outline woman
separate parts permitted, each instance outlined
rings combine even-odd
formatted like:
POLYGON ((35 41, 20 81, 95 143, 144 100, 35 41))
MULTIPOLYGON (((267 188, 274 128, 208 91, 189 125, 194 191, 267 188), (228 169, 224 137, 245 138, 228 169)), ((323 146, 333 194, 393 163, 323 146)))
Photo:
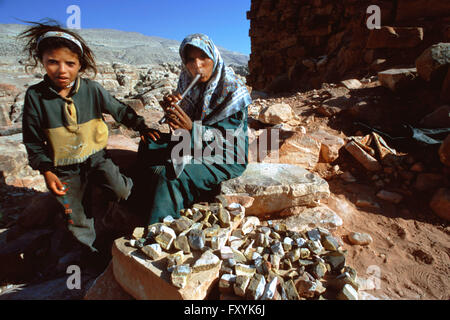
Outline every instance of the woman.
POLYGON ((173 134, 164 134, 157 131, 150 132, 151 139, 140 143, 138 154, 139 164, 139 177, 136 190, 139 195, 138 203, 141 210, 144 208, 149 217, 149 224, 157 222, 169 215, 178 218, 180 210, 200 201, 208 201, 214 196, 221 182, 241 175, 246 168, 248 149, 247 124, 247 107, 252 101, 245 86, 236 76, 231 68, 226 67, 217 48, 207 36, 202 34, 194 34, 184 38, 179 51, 183 66, 176 93, 165 97, 161 104, 166 113, 167 121, 173 134), (181 95, 197 73, 201 75, 199 83, 192 88, 181 101, 181 95))

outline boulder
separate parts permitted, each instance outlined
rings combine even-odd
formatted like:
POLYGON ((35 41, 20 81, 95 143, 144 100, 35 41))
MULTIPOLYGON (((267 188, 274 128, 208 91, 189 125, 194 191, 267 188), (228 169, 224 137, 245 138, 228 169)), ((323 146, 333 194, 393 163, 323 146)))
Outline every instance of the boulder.
POLYGON ((33 170, 28 164, 28 160, 25 147, 22 142, 22 135, 20 134, 9 136, 4 136, 0 137, 0 172, 2 172, 5 179, 6 184, 21 187, 32 188, 38 191, 47 191, 45 181, 43 177, 37 170, 33 170))
POLYGON ((249 164, 244 172, 241 176, 221 183, 220 190, 220 194, 229 195, 244 195, 254 197, 253 205, 246 209, 246 214, 251 215, 261 216, 279 212, 287 208, 298 206, 316 206, 320 199, 328 198, 330 194, 328 183, 316 174, 310 172, 305 169, 295 165, 283 164, 249 164))
POLYGON ((384 26, 379 29, 375 29, 371 30, 367 41, 366 48, 372 49, 385 48, 410 48, 415 47, 421 43, 423 39, 423 28, 417 27, 396 27, 384 26))
POLYGON ((263 109, 260 114, 258 120, 264 123, 269 124, 280 124, 286 122, 288 122, 294 118, 294 114, 291 108, 288 104, 284 103, 276 104, 270 106, 263 109))
POLYGON ((450 189, 446 188, 441 188, 436 191, 430 203, 430 207, 434 212, 436 214, 442 218, 448 221, 450 221, 450 189))
POLYGON ((321 227, 331 230, 335 230, 336 229, 343 224, 343 221, 335 211, 324 205, 321 205, 313 208, 297 207, 287 208, 280 213, 280 216, 290 216, 283 220, 283 222, 287 226, 288 230, 299 232, 307 231, 314 228, 321 227))
POLYGON ((421 127, 428 128, 446 128, 450 127, 450 105, 445 105, 440 107, 431 113, 425 116, 420 122, 421 127))
POLYGON ((112 262, 110 262, 108 266, 104 272, 99 276, 95 280, 84 296, 84 300, 133 300, 134 298, 125 291, 117 282, 114 277, 112 262))
POLYGON ((438 79, 443 80, 447 72, 450 61, 450 43, 439 43, 434 45, 433 45, 427 49, 417 58, 415 63, 417 71, 421 78, 427 81, 430 81, 437 78, 438 79))
POLYGON ((439 149, 439 157, 442 163, 447 166, 450 167, 450 133, 444 140, 439 149))
POLYGON ((378 78, 380 82, 384 87, 388 88, 393 91, 397 91, 408 86, 417 76, 417 68, 407 68, 405 69, 391 69, 379 72, 378 74, 378 78))
POLYGON ((320 152, 321 160, 327 163, 331 163, 337 159, 339 155, 339 150, 345 145, 345 141, 337 135, 330 134, 324 130, 320 129, 316 131, 309 134, 309 136, 317 141, 321 143, 320 152))

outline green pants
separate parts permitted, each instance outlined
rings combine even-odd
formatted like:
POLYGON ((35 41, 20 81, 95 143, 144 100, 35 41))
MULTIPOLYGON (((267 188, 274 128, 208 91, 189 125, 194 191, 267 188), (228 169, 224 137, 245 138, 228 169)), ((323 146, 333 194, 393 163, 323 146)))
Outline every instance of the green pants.
POLYGON ((66 185, 67 191, 65 195, 56 197, 59 202, 63 205, 67 219, 68 224, 68 228, 79 241, 91 248, 94 252, 96 249, 92 246, 96 237, 93 214, 85 210, 85 198, 86 191, 92 184, 99 186, 104 190, 108 200, 115 201, 127 199, 132 189, 133 183, 131 179, 121 174, 118 167, 113 163, 111 159, 105 157, 106 152, 103 150, 93 155, 81 164, 57 167, 56 174, 62 183, 66 185))
POLYGON ((181 174, 176 177, 171 163, 168 162, 171 150, 175 142, 170 141, 170 134, 162 134, 160 139, 156 142, 152 141, 140 143, 138 153, 138 172, 135 179, 136 189, 134 202, 138 204, 138 209, 148 220, 148 224, 159 222, 163 218, 170 215, 177 219, 180 216, 179 211, 184 208, 188 208, 197 202, 204 201, 211 201, 218 192, 218 189, 221 182, 238 176, 245 170, 245 165, 227 165, 205 164, 187 164, 181 174))

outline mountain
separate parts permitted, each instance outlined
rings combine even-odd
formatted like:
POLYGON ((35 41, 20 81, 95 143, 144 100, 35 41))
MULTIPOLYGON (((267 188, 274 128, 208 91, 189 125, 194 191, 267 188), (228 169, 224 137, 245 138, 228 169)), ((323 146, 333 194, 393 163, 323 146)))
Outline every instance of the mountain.
MULTIPOLYGON (((178 51, 180 43, 179 41, 152 36, 148 36, 135 32, 128 32, 110 29, 82 29, 77 31, 86 41, 95 54, 97 62, 118 62, 133 65, 141 65, 158 64, 166 62, 180 62, 178 51)), ((0 56, 2 56, 2 62, 11 63, 15 61, 21 56, 23 56, 23 44, 15 38, 19 33, 25 30, 27 26, 18 24, 0 24, 0 56)), ((226 64, 243 65, 247 65, 249 57, 241 53, 229 51, 222 47, 218 47, 226 64)))

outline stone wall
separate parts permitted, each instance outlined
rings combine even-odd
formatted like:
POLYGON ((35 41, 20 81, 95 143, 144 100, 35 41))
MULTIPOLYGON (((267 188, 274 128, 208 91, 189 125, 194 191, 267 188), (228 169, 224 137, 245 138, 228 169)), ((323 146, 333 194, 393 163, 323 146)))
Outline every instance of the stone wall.
POLYGON ((294 89, 308 89, 320 87, 322 82, 334 82, 352 77, 365 76, 395 66, 414 66, 415 59, 429 46, 438 42, 450 42, 450 2, 441 0, 271 0, 251 0, 251 9, 246 13, 250 23, 251 51, 247 81, 254 89, 272 92, 285 92, 294 89), (372 21, 372 13, 366 13, 369 5, 377 5, 381 10, 381 29, 370 30, 367 26, 367 20, 372 21))

